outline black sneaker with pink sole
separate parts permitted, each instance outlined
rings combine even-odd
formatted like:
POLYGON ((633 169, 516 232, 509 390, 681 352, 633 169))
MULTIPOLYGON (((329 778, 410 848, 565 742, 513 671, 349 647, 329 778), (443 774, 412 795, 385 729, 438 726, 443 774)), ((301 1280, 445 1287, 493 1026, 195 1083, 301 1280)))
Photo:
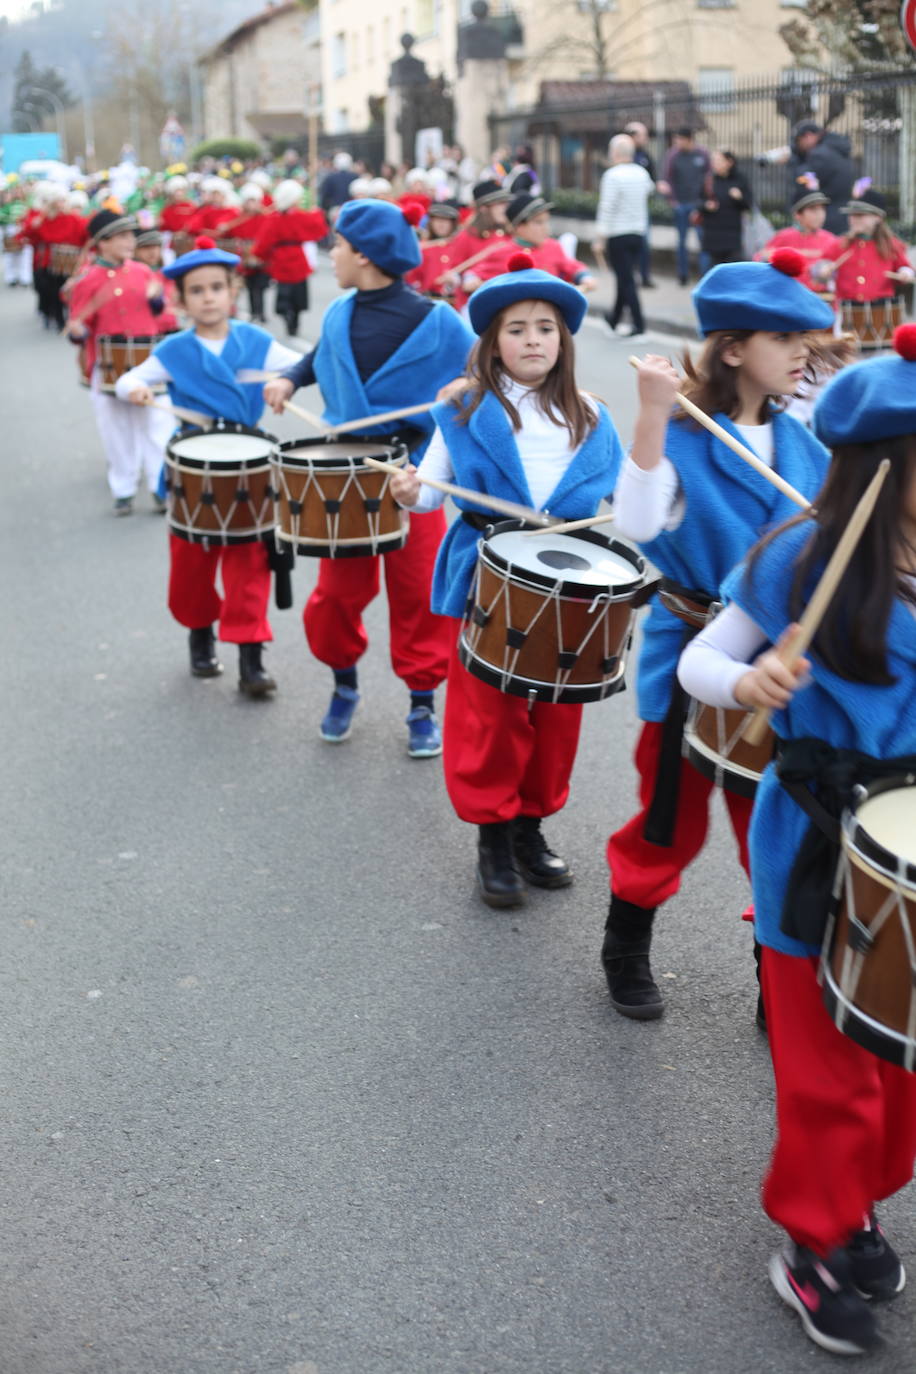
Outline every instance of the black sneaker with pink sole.
POLYGON ((897 1296, 904 1288, 906 1281, 905 1269, 899 1257, 887 1240, 872 1210, 867 1218, 865 1227, 853 1235, 846 1252, 849 1258, 852 1281, 859 1293, 867 1300, 877 1302, 887 1301, 897 1296))

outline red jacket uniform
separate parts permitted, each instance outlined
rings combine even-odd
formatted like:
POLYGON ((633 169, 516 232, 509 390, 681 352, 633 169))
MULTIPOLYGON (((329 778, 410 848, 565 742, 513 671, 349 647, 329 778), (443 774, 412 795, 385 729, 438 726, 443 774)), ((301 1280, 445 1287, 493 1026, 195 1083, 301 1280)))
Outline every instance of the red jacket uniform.
POLYGON ((507 271, 509 259, 516 253, 523 251, 531 256, 535 267, 572 284, 583 277, 593 275, 586 264, 572 258, 567 255, 558 240, 549 237, 544 243, 536 247, 517 240, 508 241, 501 249, 496 250, 476 267, 467 269, 484 281, 507 271))
POLYGON ((117 268, 96 261, 75 283, 70 301, 71 319, 79 319, 91 331, 85 345, 87 371, 91 373, 96 354, 96 341, 99 334, 119 334, 129 336, 150 336, 160 332, 159 317, 153 314, 146 290, 151 282, 158 284, 157 274, 144 264, 131 259, 117 268))
POLYGON ((177 201, 165 205, 160 212, 159 221, 159 228, 165 232, 174 233, 185 229, 189 220, 194 216, 198 208, 195 204, 189 201, 177 201))
POLYGON ((187 221, 183 227, 186 232, 193 234, 211 234, 222 224, 238 218, 238 211, 228 206, 204 205, 197 208, 187 221))
MULTIPOLYGON (((250 254, 255 239, 266 219, 266 212, 255 212, 242 219, 237 218, 235 223, 228 223, 224 232, 227 237, 241 240, 248 244, 248 250, 250 254)), ((261 269, 249 265, 245 262, 243 254, 243 262, 240 270, 245 275, 250 275, 254 272, 261 269)))
MULTIPOLYGON (((490 247, 494 254, 498 254, 511 240, 507 236, 489 231, 483 234, 465 227, 450 241, 448 248, 451 268, 459 268, 462 263, 484 249, 490 247)), ((459 310, 465 304, 468 298, 467 293, 460 288, 455 291, 453 302, 459 310)), ((467 269, 463 269, 480 276, 478 264, 467 269)), ((487 259, 481 259, 481 266, 487 259)))
POLYGON ((450 269, 451 263, 450 253, 451 241, 440 240, 420 244, 422 259, 421 265, 405 274, 405 281, 417 291, 432 297, 439 297, 443 295, 443 284, 437 279, 450 269))
POLYGON ((35 251, 34 265, 41 268, 48 268, 52 244, 65 244, 81 248, 88 240, 88 231, 87 222, 78 214, 64 213, 53 216, 40 215, 30 224, 24 235, 33 243, 35 251))
POLYGON ((330 232, 322 210, 305 211, 294 208, 285 212, 273 211, 263 219, 253 245, 252 256, 264 263, 267 271, 276 282, 291 283, 305 280, 312 272, 301 245, 309 241, 319 241, 330 232))
POLYGON ((893 255, 889 260, 881 257, 872 239, 856 239, 850 244, 844 239, 838 239, 826 256, 836 261, 849 251, 850 255, 837 269, 835 292, 838 300, 869 301, 895 296, 899 285, 887 276, 888 272, 911 266, 905 246, 900 240, 893 238, 893 255))
POLYGON ((833 257, 832 250, 839 241, 835 235, 823 228, 813 232, 803 230, 796 225, 780 229, 755 256, 755 260, 768 261, 776 249, 788 247, 797 250, 805 259, 805 270, 799 279, 805 286, 814 291, 824 291, 827 283, 811 281, 810 270, 814 263, 820 260, 833 257))

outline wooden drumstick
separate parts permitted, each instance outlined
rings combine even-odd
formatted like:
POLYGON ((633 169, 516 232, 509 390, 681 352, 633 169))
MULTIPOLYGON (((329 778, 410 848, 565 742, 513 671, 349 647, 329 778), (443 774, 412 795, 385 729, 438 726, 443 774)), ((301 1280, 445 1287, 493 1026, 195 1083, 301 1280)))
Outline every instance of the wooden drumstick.
POLYGON ((148 407, 157 408, 163 411, 174 414, 178 418, 190 424, 200 427, 210 427, 216 422, 213 417, 189 408, 174 405, 168 402, 149 400, 143 403, 148 407))
POLYGON ((331 432, 324 422, 310 411, 287 400, 283 402, 284 408, 303 420, 322 433, 327 434, 331 432))
MULTIPOLYGON (((843 576, 867 524, 890 466, 890 460, 884 458, 859 502, 823 573, 801 618, 797 632, 779 651, 780 661, 791 669, 805 653, 816 633, 837 587, 843 576)), ((769 708, 760 707, 743 730, 744 739, 752 745, 760 744, 766 731, 771 713, 769 708)))
MULTIPOLYGON (((416 473, 417 480, 434 489, 456 498, 461 499, 512 518, 543 526, 555 526, 557 522, 544 513, 525 506, 436 479, 429 478, 416 473)), ((361 461, 369 467, 396 475, 402 472, 402 468, 394 464, 363 456, 361 461)))
POLYGON ((489 256, 495 249, 503 247, 510 241, 506 235, 500 235, 492 242, 462 262, 448 269, 436 279, 436 285, 440 284, 450 272, 460 274, 489 256))
POLYGON ((548 530, 553 534, 562 534, 614 521, 614 512, 594 515, 588 518, 565 522, 537 529, 522 532, 524 537, 540 536, 548 530))
MULTIPOLYGON (((675 398, 679 405, 698 422, 782 492, 797 505, 806 510, 810 508, 810 504, 801 493, 776 472, 765 464, 761 459, 691 401, 681 393, 677 391, 675 398)), ((632 355, 629 359, 630 364, 638 370, 641 360, 632 355)))
POLYGON ((438 403, 434 400, 427 402, 371 415, 337 425, 326 426, 331 433, 338 434, 349 432, 426 412, 438 403))

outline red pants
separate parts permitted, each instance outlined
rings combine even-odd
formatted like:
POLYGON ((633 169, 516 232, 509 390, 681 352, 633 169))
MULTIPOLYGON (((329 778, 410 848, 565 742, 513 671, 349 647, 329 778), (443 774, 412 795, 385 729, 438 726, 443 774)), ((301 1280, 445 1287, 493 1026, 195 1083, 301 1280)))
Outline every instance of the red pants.
POLYGON ((391 661, 395 673, 412 691, 431 691, 443 681, 447 673, 451 622, 431 613, 430 600, 433 565, 446 527, 444 513, 440 511, 410 517, 409 539, 402 549, 379 556, 321 560, 317 584, 305 606, 303 621, 308 643, 315 657, 337 671, 353 667, 368 648, 368 637, 361 614, 379 592, 381 568, 383 564, 388 595, 391 661))
MULTIPOLYGON (((648 722, 643 725, 635 754, 635 761, 640 778, 639 793, 641 809, 628 823, 609 838, 606 854, 611 874, 611 888, 616 896, 637 906, 648 909, 657 907, 677 892, 683 872, 698 854, 705 841, 709 824, 709 801, 715 784, 700 773, 685 759, 681 764, 679 799, 672 846, 664 847, 649 843, 643 837, 644 824, 654 791, 663 727, 662 723, 648 722)), ((747 835, 753 802, 722 790, 738 846, 741 865, 749 874, 747 835)))
POLYGON ((916 1076, 869 1053, 837 1030, 824 1007, 817 979, 817 959, 786 955, 765 947, 761 966, 769 1042, 776 1084, 777 1138, 762 1194, 765 1212, 797 1242, 824 1256, 847 1241, 873 1205, 904 1187, 912 1179, 916 1152, 916 1076))
POLYGON ((561 809, 567 800, 581 724, 582 705, 535 703, 530 710, 526 699, 505 694, 470 674, 457 659, 457 643, 460 621, 446 620, 452 639, 444 720, 443 757, 446 788, 457 815, 464 821, 477 825, 511 820, 518 815, 545 817, 561 809))
POLYGON ((266 549, 262 541, 236 545, 206 548, 169 534, 170 572, 168 595, 169 610, 179 623, 188 628, 200 628, 219 621, 219 640, 232 643, 261 643, 271 641, 273 637, 267 614, 271 578, 266 549), (217 569, 222 575, 223 593, 222 598, 216 588, 217 569))

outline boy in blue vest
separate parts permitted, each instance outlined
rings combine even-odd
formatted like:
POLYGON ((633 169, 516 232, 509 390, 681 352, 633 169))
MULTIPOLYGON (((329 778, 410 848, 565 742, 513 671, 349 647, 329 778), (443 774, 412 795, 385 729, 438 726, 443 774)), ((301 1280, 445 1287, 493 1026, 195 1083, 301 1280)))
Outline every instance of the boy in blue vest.
MULTIPOLYGON (((211 416, 255 427, 264 409, 260 384, 240 384, 235 378, 239 369, 285 369, 300 355, 276 342, 265 329, 231 319, 234 277, 240 257, 217 249, 212 239, 200 237, 193 252, 181 256, 163 270, 165 276, 177 282, 180 300, 194 327, 166 337, 147 360, 121 377, 116 384, 116 396, 137 405, 150 404, 154 385, 166 383, 172 404, 193 408, 211 416)), ((256 698, 276 690, 276 682, 262 667, 263 644, 273 638, 266 612, 270 589, 270 570, 265 542, 210 547, 189 542, 170 532, 169 610, 178 622, 188 628, 191 674, 210 678, 223 672, 215 648, 214 622, 219 621, 219 639, 239 644, 239 689, 256 698), (221 597, 215 585, 218 570, 224 587, 221 597)))
MULTIPOLYGON (((347 203, 340 212, 332 257, 337 283, 347 291, 327 309, 318 346, 264 390, 264 398, 278 414, 297 387, 319 384, 325 403, 324 420, 330 424, 434 400, 442 387, 462 373, 474 338, 450 306, 422 298, 403 281, 403 274, 420 265, 421 255, 414 230, 398 206, 371 198, 347 203)), ((409 689, 408 754, 417 759, 441 754, 441 732, 434 713, 434 690, 447 674, 450 646, 450 623, 430 611, 431 573, 446 524, 442 510, 410 517, 410 534, 403 549, 377 556, 322 560, 317 583, 304 611, 304 628, 311 651, 334 672, 334 691, 319 732, 329 744, 348 739, 359 696, 356 665, 369 644, 361 615, 378 592, 382 565, 388 592, 392 667, 409 689)), ((403 437, 418 463, 435 428, 430 415, 412 416, 409 428, 395 422, 366 427, 365 435, 403 437)))

